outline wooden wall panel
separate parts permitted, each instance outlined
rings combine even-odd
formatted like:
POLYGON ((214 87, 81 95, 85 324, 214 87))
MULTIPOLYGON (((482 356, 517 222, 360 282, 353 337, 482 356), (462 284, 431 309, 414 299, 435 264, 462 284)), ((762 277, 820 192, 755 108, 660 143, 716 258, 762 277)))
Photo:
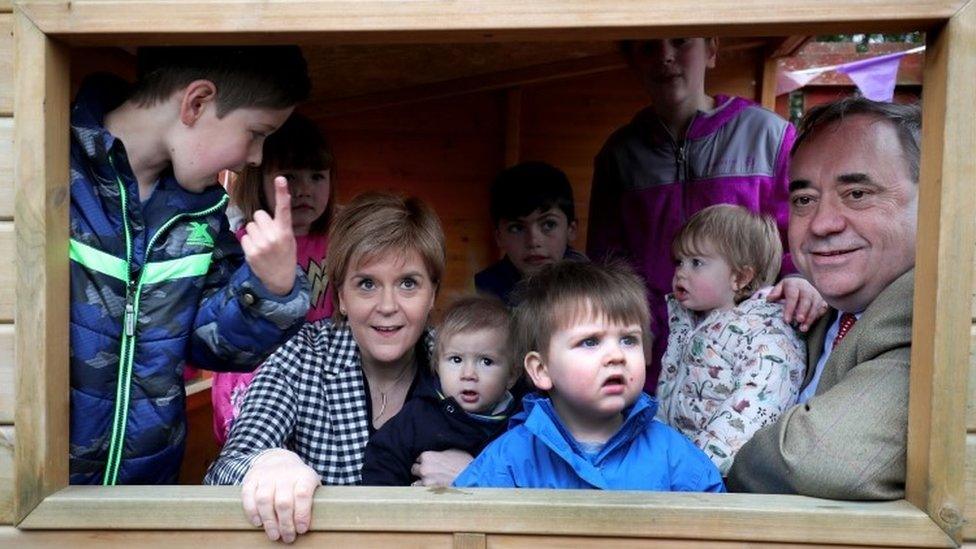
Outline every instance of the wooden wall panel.
POLYGON ((971 433, 976 433, 976 323, 971 328, 970 343, 970 363, 968 385, 967 414, 967 431, 971 433))
POLYGON ((14 337, 14 324, 0 324, 0 425, 12 424, 14 420, 15 398, 14 337))
POLYGON ((473 274, 494 260, 488 205, 488 184, 502 164, 502 99, 497 93, 480 93, 439 101, 433 101, 326 119, 309 113, 327 132, 334 145, 338 168, 336 197, 339 204, 347 203, 356 195, 366 190, 383 189, 419 196, 435 209, 440 218, 447 236, 448 263, 441 290, 441 300, 473 289, 473 274))
MULTIPOLYGON (((0 13, 0 115, 10 116, 13 112, 14 91, 13 46, 13 19, 10 13, 0 13)), ((9 9, 4 10, 0 3, 0 11, 9 11, 9 9)))
POLYGON ((15 249, 14 224, 10 222, 0 222, 0 258, 4 258, 0 262, 0 324, 12 323, 14 318, 15 293, 15 264, 13 260, 15 256, 15 249))
POLYGON ((0 524, 12 524, 14 515, 14 430, 12 426, 0 426, 0 524))
POLYGON ((968 541, 976 541, 976 434, 971 433, 967 435, 966 446, 965 487, 966 499, 964 503, 965 507, 964 509, 966 521, 963 531, 963 537, 968 541))
MULTIPOLYGON (((13 216, 13 198, 14 194, 13 187, 13 117, 0 117, 0 220, 11 220, 13 216)), ((0 86, 5 85, 0 82, 0 86)))

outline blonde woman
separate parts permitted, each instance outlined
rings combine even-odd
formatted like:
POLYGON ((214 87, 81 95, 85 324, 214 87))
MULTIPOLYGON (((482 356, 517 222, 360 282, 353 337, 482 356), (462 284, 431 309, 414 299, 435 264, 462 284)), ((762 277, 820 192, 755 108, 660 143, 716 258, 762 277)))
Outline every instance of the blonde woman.
POLYGON ((428 376, 432 339, 427 324, 445 265, 444 233, 434 212, 420 201, 388 194, 370 193, 358 196, 335 216, 326 265, 335 289, 333 319, 311 323, 267 360, 250 388, 224 448, 204 479, 206 484, 241 484, 244 513, 255 526, 263 526, 270 539, 289 542, 309 528, 313 490, 320 484, 346 485, 359 483, 365 446, 373 432, 398 413, 422 376, 428 376))

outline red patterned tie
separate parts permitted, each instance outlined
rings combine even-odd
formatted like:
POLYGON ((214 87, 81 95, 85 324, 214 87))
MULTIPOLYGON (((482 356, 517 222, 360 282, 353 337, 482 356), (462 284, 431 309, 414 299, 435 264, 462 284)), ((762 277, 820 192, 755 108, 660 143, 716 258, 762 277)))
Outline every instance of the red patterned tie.
POLYGON ((848 313, 843 313, 840 318, 839 329, 833 343, 833 348, 836 348, 837 346, 847 334, 854 325, 858 318, 854 314, 848 313))

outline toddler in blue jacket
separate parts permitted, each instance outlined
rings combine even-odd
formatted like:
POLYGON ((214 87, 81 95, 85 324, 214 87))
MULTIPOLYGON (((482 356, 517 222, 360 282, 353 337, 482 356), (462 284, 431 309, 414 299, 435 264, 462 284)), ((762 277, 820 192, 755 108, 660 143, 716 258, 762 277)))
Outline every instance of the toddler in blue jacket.
POLYGON ((517 356, 524 357, 524 368, 538 389, 548 395, 530 394, 523 401, 524 411, 512 418, 509 430, 487 447, 453 483, 459 487, 585 488, 672 491, 726 491, 719 473, 708 457, 677 431, 654 419, 657 403, 642 391, 645 374, 645 347, 649 347, 648 312, 644 286, 633 273, 621 266, 601 266, 589 263, 561 262, 544 268, 523 283, 514 319, 513 342, 517 356))

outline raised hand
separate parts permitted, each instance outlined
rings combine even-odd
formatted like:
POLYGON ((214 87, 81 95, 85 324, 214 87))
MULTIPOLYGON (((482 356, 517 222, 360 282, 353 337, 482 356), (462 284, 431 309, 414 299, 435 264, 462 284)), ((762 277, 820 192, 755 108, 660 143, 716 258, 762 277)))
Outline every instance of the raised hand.
POLYGON ((291 292, 295 282, 296 250, 296 243, 292 227, 291 202, 287 181, 283 176, 275 177, 275 210, 273 219, 266 211, 259 210, 253 215, 253 220, 246 225, 244 235, 240 241, 247 262, 253 272, 269 291, 277 295, 286 295, 291 292))

